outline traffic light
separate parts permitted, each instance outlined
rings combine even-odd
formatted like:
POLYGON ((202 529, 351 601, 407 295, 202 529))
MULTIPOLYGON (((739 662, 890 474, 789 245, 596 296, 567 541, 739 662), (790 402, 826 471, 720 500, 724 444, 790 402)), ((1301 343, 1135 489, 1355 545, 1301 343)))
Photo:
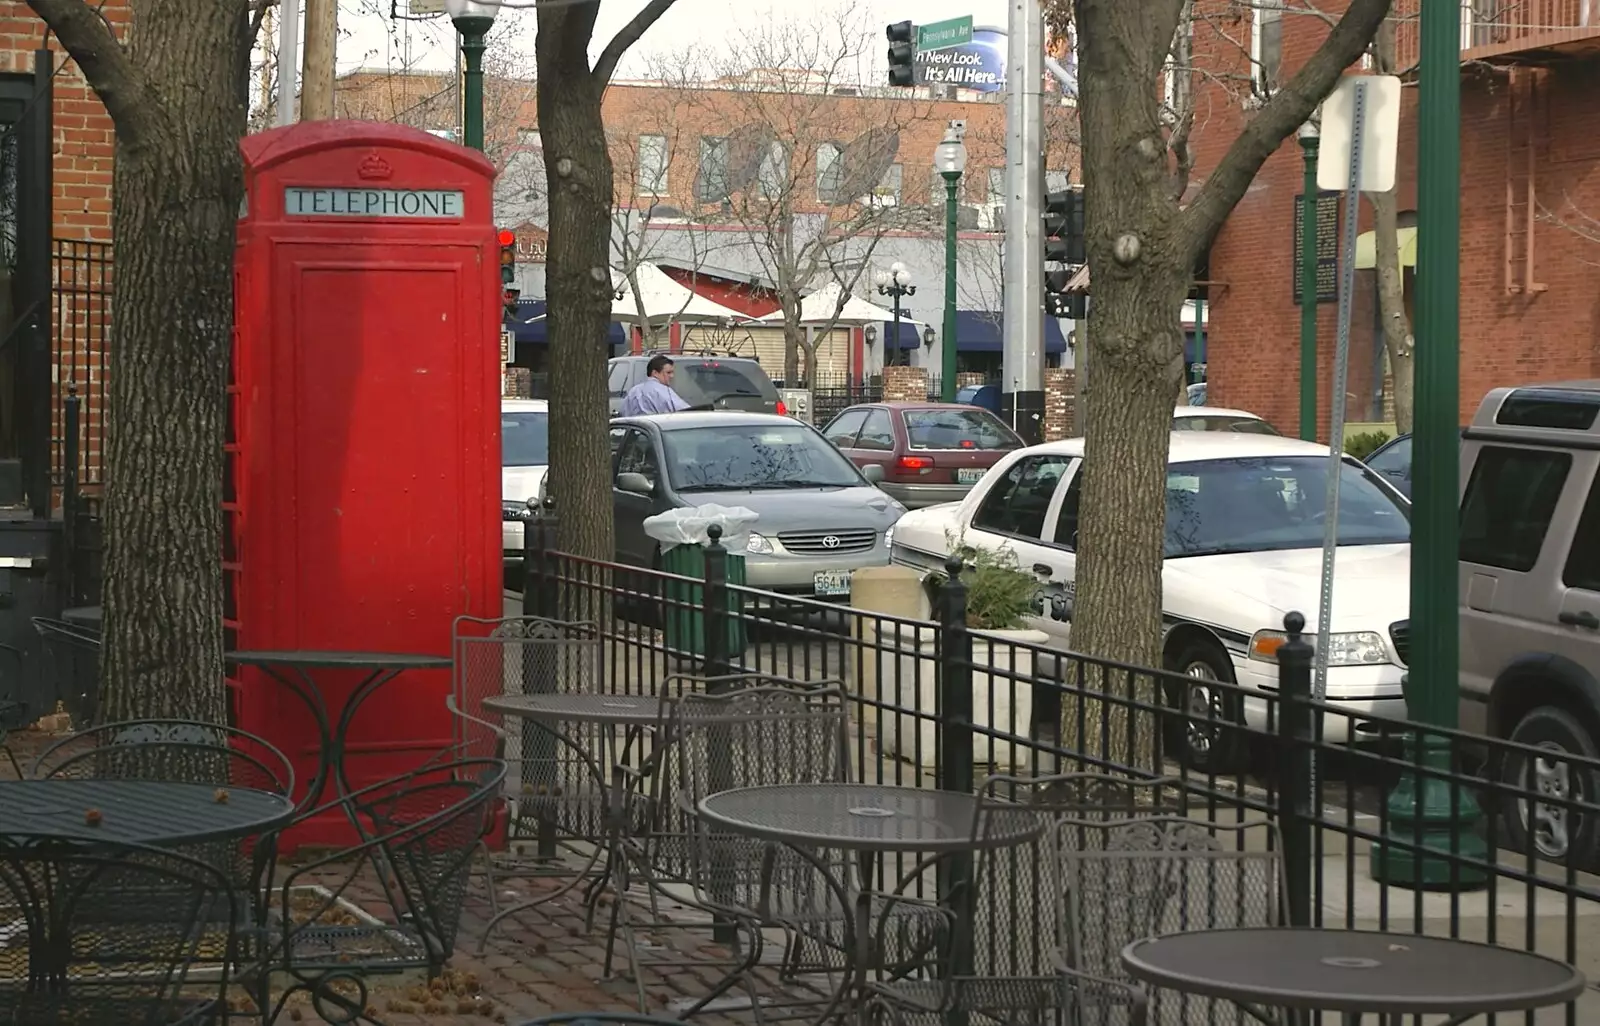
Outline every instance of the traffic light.
POLYGON ((1082 264, 1086 261, 1084 233, 1084 202, 1082 189, 1068 189, 1048 194, 1045 201, 1044 218, 1044 259, 1046 263, 1082 264))
POLYGON ((888 51, 888 82, 891 87, 911 87, 914 83, 914 69, 915 47, 913 41, 914 26, 911 21, 902 21, 888 25, 886 33, 889 44, 888 51))
POLYGON ((515 282, 515 256, 516 240, 515 233, 509 229, 499 229, 498 238, 500 250, 501 279, 503 284, 510 285, 515 282))
POLYGON ((520 296, 520 290, 511 286, 503 287, 502 296, 504 318, 514 321, 517 319, 517 308, 520 296))

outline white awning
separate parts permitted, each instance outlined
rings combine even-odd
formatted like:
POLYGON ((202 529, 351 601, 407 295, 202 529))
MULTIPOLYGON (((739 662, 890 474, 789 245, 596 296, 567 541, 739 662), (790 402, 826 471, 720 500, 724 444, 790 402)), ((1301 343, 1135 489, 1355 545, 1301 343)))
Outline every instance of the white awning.
MULTIPOLYGON (((653 263, 641 263, 635 270, 633 277, 637 281, 644 308, 643 316, 653 322, 678 322, 697 323, 747 320, 745 314, 700 295, 671 277, 653 263)), ((621 294, 621 298, 614 298, 611 313, 613 319, 619 322, 633 324, 641 320, 640 308, 626 276, 615 275, 615 287, 621 294)))

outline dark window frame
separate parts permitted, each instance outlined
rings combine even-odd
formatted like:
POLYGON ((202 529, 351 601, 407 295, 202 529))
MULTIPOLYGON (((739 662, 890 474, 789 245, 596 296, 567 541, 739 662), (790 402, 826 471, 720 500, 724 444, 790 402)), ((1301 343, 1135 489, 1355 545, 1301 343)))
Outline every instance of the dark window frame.
POLYGON ((1573 466, 1572 453, 1563 450, 1518 446, 1484 445, 1478 450, 1460 506, 1459 559, 1464 562, 1519 573, 1529 572, 1537 566, 1550 534, 1550 528, 1573 466), (1540 461, 1560 470, 1552 482, 1541 479, 1520 482, 1521 487, 1513 487, 1501 480, 1510 461, 1517 459, 1540 461), (1531 553, 1524 550, 1529 540, 1520 539, 1520 547, 1512 551, 1508 546, 1514 541, 1512 524, 1508 522, 1514 514, 1542 515, 1543 522, 1531 553), (1504 500, 1522 501, 1526 505, 1519 510, 1484 508, 1482 533, 1468 533, 1479 505, 1504 500), (1489 495, 1480 504, 1479 495, 1489 495), (1540 486, 1544 488, 1543 494, 1534 489, 1540 486))
POLYGON ((1600 593, 1600 469, 1596 469, 1590 488, 1576 523, 1572 539, 1562 571, 1562 581, 1570 589, 1600 593), (1580 550, 1586 539, 1590 545, 1588 551, 1580 550), (1579 559, 1580 554, 1588 566, 1582 566, 1579 559))

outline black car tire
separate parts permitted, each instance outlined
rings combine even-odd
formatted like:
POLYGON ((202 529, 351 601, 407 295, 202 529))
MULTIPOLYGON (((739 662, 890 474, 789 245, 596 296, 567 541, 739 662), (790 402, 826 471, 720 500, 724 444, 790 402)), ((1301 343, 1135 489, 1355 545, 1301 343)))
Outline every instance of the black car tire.
MULTIPOLYGON (((1169 711, 1163 722, 1164 738, 1167 752, 1185 766, 1200 772, 1222 774, 1242 769, 1248 754, 1248 745, 1244 730, 1239 725, 1244 717, 1237 696, 1227 690, 1207 689, 1201 684, 1187 686, 1169 681, 1166 690, 1166 701, 1169 711), (1208 704, 1211 710, 1210 717, 1193 717, 1197 702, 1208 704)), ((1202 681, 1209 680, 1228 685, 1236 683, 1230 659, 1220 646, 1210 641, 1196 639, 1179 644, 1168 651, 1165 661, 1167 670, 1202 681)))
MULTIPOLYGON (((1539 804, 1517 799, 1502 792, 1500 804, 1508 848, 1525 854, 1531 849, 1541 858, 1586 869, 1595 862, 1600 818, 1565 808, 1549 808, 1549 818, 1529 832, 1528 820, 1539 815, 1539 804)), ((1594 772, 1567 764, 1555 764, 1521 752, 1508 752, 1499 760, 1498 777, 1501 783, 1520 792, 1549 793, 1554 797, 1594 804, 1600 784, 1594 772)), ((1510 741, 1577 757, 1600 758, 1600 748, 1590 727, 1566 709, 1548 705, 1536 707, 1524 715, 1511 732, 1510 741)))

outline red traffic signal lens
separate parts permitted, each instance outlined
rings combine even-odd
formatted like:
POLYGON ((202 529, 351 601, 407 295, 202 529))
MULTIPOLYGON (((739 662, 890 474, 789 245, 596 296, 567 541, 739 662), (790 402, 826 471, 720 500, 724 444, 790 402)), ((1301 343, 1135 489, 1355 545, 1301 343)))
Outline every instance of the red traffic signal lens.
POLYGON ((500 229, 498 232, 498 242, 501 247, 510 247, 515 245, 516 238, 514 232, 508 229, 500 229))

